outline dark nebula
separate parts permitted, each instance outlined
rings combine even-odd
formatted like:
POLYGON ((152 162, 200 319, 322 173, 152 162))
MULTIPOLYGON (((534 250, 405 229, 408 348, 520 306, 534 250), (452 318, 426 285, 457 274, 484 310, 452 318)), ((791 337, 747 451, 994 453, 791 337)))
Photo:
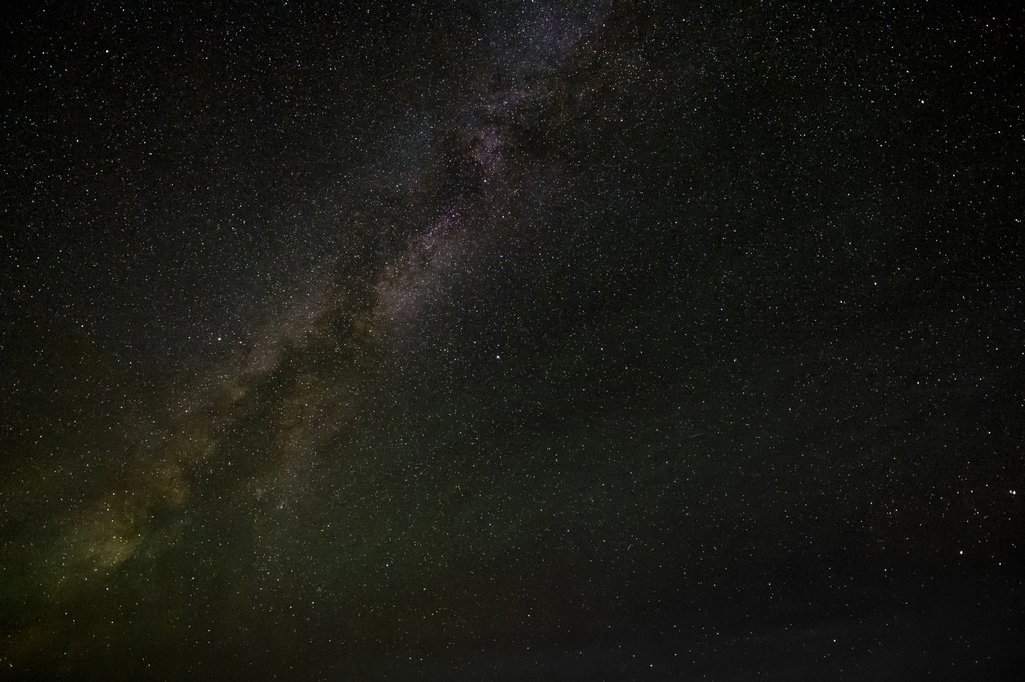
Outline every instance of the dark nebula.
POLYGON ((1025 283, 1022 188, 1025 14, 987 2, 678 2, 666 0, 486 0, 442 2, 37 2, 5 2, 0 20, 0 679, 49 680, 1018 680, 1025 661, 1025 283))

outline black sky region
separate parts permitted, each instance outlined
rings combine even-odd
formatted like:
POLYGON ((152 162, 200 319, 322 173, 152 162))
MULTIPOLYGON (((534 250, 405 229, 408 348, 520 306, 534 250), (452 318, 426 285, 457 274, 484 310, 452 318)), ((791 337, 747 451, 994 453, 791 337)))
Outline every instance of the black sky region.
POLYGON ((4 2, 0 29, 0 678, 32 680, 984 680, 1019 679, 1023 663, 1025 358, 1022 182, 1025 20, 1013 2, 671 2, 667 0, 454 0, 450 2, 4 2))

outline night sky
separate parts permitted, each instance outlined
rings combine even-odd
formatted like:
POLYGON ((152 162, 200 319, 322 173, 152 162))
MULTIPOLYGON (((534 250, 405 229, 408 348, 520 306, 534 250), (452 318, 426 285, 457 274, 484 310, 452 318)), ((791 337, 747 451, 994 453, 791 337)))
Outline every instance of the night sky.
POLYGON ((405 2, 39 2, 3 2, 0 37, 0 678, 32 680, 752 680, 1019 679, 1025 660, 1025 170, 1025 11, 987 2, 692 2, 661 0, 469 0, 405 2))

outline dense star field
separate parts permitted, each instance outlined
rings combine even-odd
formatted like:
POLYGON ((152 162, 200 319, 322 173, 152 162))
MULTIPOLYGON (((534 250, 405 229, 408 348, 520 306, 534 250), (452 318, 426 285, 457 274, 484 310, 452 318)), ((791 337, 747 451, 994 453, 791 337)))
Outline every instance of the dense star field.
POLYGON ((40 2, 3 3, 0 30, 0 680, 749 680, 1017 679, 1025 662, 1025 285, 1022 184, 1025 132, 1022 10, 983 2, 679 2, 667 0, 454 0, 450 2, 40 2))

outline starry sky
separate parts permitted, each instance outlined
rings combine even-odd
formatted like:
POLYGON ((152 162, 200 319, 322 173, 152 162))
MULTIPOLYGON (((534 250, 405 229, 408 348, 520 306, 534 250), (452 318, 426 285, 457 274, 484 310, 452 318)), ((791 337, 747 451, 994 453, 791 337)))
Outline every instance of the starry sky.
POLYGON ((4 2, 0 20, 0 679, 605 680, 1012 679, 1025 660, 1025 304, 1021 159, 1025 156, 1025 12, 990 2, 679 2, 667 0, 540 0, 192 2, 4 2))

